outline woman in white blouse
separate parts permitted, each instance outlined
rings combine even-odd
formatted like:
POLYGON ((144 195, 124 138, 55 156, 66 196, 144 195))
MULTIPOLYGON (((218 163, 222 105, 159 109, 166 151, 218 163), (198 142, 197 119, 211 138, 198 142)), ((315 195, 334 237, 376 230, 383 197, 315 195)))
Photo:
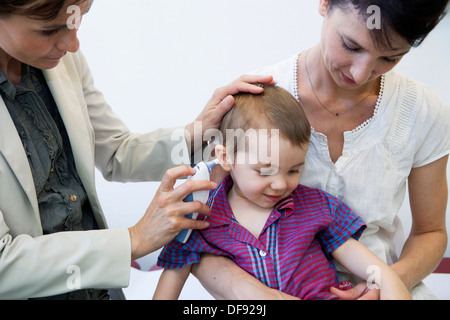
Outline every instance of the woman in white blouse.
MULTIPOLYGON (((433 299, 433 295, 421 282, 439 263, 446 249, 447 239, 445 220, 447 197, 446 167, 450 145, 450 110, 432 90, 392 70, 411 48, 417 46, 442 18, 448 1, 416 1, 414 5, 408 1, 320 0, 319 12, 324 18, 321 41, 318 45, 275 65, 257 70, 256 74, 272 74, 278 85, 287 89, 300 100, 313 128, 311 143, 300 183, 322 189, 344 200, 369 225, 360 240, 395 270, 416 299, 433 299), (406 241, 397 215, 404 199, 407 182, 411 201, 412 228, 406 241)), ((240 271, 231 263, 222 258, 204 256, 195 273, 205 287, 211 282, 223 281, 223 291, 211 293, 217 298, 277 298, 284 295, 279 292, 265 287, 240 271)), ((378 299, 378 290, 367 290, 366 284, 353 278, 338 266, 341 281, 351 279, 355 288, 347 292, 332 291, 341 298, 378 299)))

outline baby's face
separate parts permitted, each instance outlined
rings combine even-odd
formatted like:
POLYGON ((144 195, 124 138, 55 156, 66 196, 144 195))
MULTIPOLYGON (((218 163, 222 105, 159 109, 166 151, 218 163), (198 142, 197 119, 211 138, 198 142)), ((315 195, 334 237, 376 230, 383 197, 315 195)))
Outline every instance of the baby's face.
POLYGON ((237 195, 263 208, 269 208, 274 207, 276 203, 290 195, 295 190, 299 183, 300 175, 305 159, 308 148, 307 143, 301 147, 291 145, 291 142, 281 137, 271 137, 267 139, 267 147, 266 152, 261 152, 261 148, 245 148, 247 150, 237 151, 235 160, 231 167, 231 173, 234 183, 233 188, 237 195), (257 161, 242 161, 244 159, 249 160, 253 159, 257 161))

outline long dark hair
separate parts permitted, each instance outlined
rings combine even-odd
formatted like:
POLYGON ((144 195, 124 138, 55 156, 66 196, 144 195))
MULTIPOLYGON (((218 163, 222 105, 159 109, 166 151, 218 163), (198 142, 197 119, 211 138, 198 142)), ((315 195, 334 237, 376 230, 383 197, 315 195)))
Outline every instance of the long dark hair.
POLYGON ((376 44, 390 47, 390 39, 389 34, 392 29, 407 41, 411 46, 416 47, 420 45, 428 35, 444 17, 447 12, 449 0, 328 0, 328 10, 332 10, 337 7, 344 9, 351 5, 358 10, 361 16, 367 19, 371 15, 366 10, 373 5, 380 7, 382 28, 378 29, 371 29, 376 44))
POLYGON ((23 15, 32 18, 43 20, 51 20, 57 17, 60 12, 64 7, 66 3, 69 4, 75 4, 83 2, 89 0, 0 0, 0 16, 6 16, 12 14, 23 15))

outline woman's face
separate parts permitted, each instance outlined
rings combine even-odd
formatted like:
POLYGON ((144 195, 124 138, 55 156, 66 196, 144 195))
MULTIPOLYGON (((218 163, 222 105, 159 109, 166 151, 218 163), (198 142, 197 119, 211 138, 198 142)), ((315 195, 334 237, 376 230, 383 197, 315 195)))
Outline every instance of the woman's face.
MULTIPOLYGON (((77 36, 77 28, 68 28, 68 23, 72 23, 74 17, 75 11, 67 13, 64 8, 59 15, 54 19, 49 21, 34 19, 25 16, 12 14, 8 16, 0 18, 0 54, 11 57, 19 61, 41 69, 49 69, 55 67, 63 56, 68 52, 76 52, 79 48, 79 42, 77 36)), ((79 18, 89 10, 92 1, 82 1, 78 5, 80 16, 79 18)))
POLYGON ((405 54, 411 49, 409 43, 394 32, 390 33, 391 48, 376 45, 373 40, 370 30, 367 25, 367 21, 359 15, 359 12, 350 4, 348 8, 342 9, 337 7, 327 11, 327 0, 321 0, 319 11, 324 18, 324 22, 322 31, 321 48, 323 60, 327 69, 335 83, 341 88, 352 89, 358 88, 371 81, 376 79, 381 75, 389 71, 397 65, 405 54))

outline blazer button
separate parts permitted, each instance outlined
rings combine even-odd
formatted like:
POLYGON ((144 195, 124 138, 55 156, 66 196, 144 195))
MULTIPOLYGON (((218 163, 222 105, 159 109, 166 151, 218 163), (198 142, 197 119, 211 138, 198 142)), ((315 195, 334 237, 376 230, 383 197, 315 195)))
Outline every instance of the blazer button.
POLYGON ((77 200, 77 196, 75 195, 70 195, 70 199, 72 202, 76 202, 77 200))

